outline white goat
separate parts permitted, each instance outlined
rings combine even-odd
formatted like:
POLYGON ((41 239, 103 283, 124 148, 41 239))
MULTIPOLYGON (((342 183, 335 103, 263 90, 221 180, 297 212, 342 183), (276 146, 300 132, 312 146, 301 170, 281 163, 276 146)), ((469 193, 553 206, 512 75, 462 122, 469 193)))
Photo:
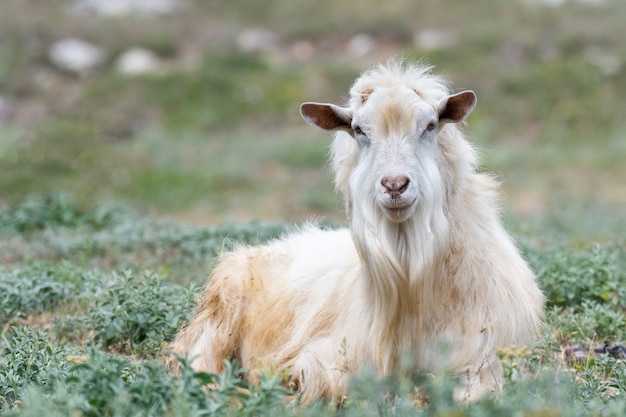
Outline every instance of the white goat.
POLYGON ((317 398, 340 400, 347 394, 351 374, 369 364, 386 376, 399 369, 401 355, 408 354, 419 369, 437 373, 444 369, 460 376, 465 384, 462 396, 468 399, 498 387, 503 373, 496 354, 503 347, 528 344, 540 329, 544 299, 531 272, 500 223, 497 204, 497 184, 490 176, 476 172, 476 154, 457 126, 474 108, 477 96, 469 90, 451 96, 440 78, 430 74, 428 67, 393 61, 364 73, 352 86, 347 108, 331 104, 303 103, 301 113, 308 123, 337 132, 332 147, 332 162, 336 177, 336 187, 343 195, 352 228, 325 231, 312 226, 260 247, 242 247, 221 256, 200 299, 193 318, 172 343, 173 352, 192 358, 194 369, 221 372, 224 359, 237 359, 245 369, 277 372, 309 402, 317 398))

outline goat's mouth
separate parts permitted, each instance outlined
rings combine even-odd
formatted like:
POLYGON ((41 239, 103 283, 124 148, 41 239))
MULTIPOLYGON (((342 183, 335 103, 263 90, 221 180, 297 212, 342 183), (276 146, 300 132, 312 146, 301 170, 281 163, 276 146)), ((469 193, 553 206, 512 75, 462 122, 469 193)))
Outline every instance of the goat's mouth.
POLYGON ((416 204, 417 198, 412 198, 414 199, 408 201, 401 199, 390 199, 382 204, 384 211, 390 220, 397 222, 401 222, 406 220, 410 215, 416 204))

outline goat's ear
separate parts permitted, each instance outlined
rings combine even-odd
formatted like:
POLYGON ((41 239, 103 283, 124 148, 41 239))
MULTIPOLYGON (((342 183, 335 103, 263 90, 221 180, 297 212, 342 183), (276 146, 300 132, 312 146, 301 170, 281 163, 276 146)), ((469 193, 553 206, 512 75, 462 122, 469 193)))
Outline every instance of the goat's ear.
POLYGON ((440 123, 456 123, 461 121, 467 117, 475 107, 477 100, 476 94, 472 91, 468 90, 447 97, 441 100, 438 106, 440 123))
POLYGON ((307 102, 302 104, 300 109, 302 117, 310 124, 321 128, 325 130, 351 130, 352 114, 346 109, 333 104, 307 102))

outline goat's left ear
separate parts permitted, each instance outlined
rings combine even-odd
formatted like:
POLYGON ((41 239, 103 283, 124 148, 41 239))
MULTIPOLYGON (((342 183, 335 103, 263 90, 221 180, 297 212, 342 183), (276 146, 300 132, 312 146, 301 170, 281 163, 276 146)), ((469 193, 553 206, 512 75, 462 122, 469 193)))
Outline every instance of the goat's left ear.
POLYGON ((477 100, 476 94, 472 91, 468 90, 447 97, 441 100, 438 106, 440 123, 456 123, 465 119, 475 107, 477 100))
POLYGON ((347 109, 333 104, 317 103, 308 102, 302 104, 300 109, 302 117, 310 124, 321 128, 325 130, 351 130, 352 115, 347 109))

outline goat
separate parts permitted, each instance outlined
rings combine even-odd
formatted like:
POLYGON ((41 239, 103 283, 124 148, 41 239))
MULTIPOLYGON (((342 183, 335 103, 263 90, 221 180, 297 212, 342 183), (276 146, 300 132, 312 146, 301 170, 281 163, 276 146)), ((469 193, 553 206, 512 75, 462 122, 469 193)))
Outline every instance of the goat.
POLYGON ((458 127, 476 105, 476 95, 470 90, 451 95, 441 78, 432 74, 427 66, 394 60, 363 73, 352 86, 347 106, 304 102, 300 111, 307 123, 336 133, 330 152, 336 189, 343 197, 351 227, 328 231, 312 225, 261 246, 242 246, 221 255, 200 298, 194 316, 171 345, 174 353, 191 357, 194 369, 219 373, 223 368, 223 361, 235 359, 253 376, 261 370, 279 373, 306 403, 319 398, 340 401, 348 394, 350 376, 368 364, 382 375, 393 375, 401 366, 401 359, 408 355, 419 369, 430 372, 448 372, 458 375, 463 383, 459 396, 469 400, 499 388, 503 375, 496 351, 507 346, 529 344, 541 328, 544 299, 529 268, 500 222, 497 199, 498 183, 489 175, 476 172, 477 155, 458 127))

